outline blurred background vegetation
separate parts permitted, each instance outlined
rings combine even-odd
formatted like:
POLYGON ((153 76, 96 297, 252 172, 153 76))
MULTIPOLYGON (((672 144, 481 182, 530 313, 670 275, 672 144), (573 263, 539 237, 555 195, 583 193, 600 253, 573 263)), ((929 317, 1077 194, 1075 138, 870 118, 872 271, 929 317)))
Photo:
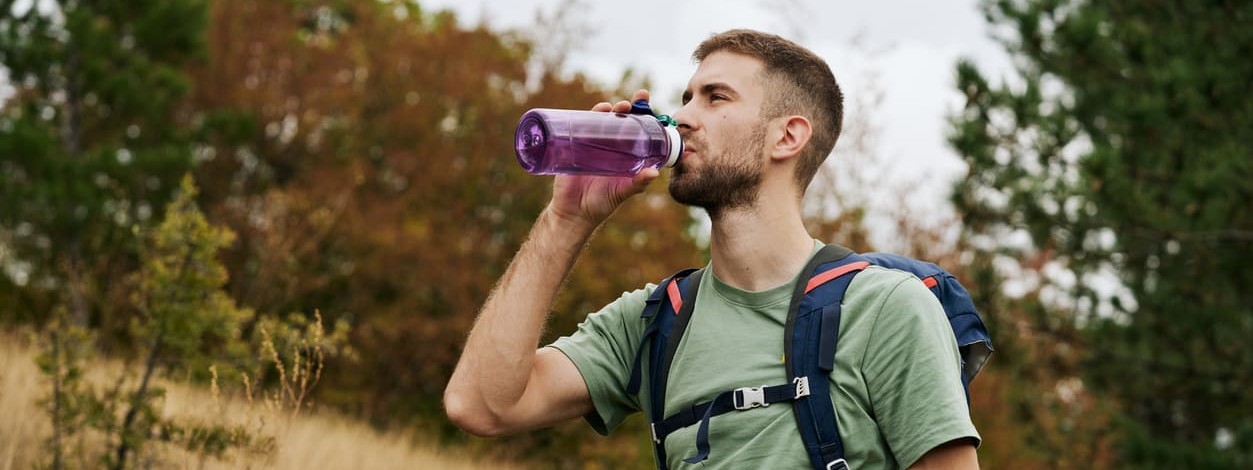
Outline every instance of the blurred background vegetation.
MULTIPOLYGON (((134 358, 150 352, 131 326, 145 315, 135 296, 144 286, 145 234, 155 228, 188 173, 200 189, 195 201, 210 223, 236 235, 217 257, 230 278, 221 289, 238 308, 240 336, 248 337, 269 319, 321 312, 329 323, 346 323, 352 352, 330 358, 313 400, 381 428, 411 430, 416 439, 546 468, 648 467, 651 451, 638 418, 612 438, 597 437, 580 422, 491 442, 469 438, 446 422, 439 398, 475 313, 547 199, 551 181, 522 172, 510 148, 515 120, 529 107, 583 108, 648 84, 630 74, 609 86, 561 71, 561 53, 529 33, 463 25, 453 14, 395 0, 156 0, 35 2, 0 0, 0 59, 14 93, 0 105, 0 321, 6 328, 87 328, 95 350, 111 357, 134 358)), ((908 254, 935 260, 960 276, 978 299, 999 351, 973 388, 973 414, 985 440, 979 456, 987 468, 1247 468, 1253 465, 1253 268, 1253 101, 1246 96, 1253 78, 1253 2, 1007 0, 985 2, 982 7, 1015 61, 1016 80, 988 80, 969 62, 956 65, 957 85, 968 101, 951 119, 951 142, 970 168, 952 192, 959 219, 937 225, 909 212, 894 214, 908 254), (939 243, 950 229, 961 232, 957 244, 939 243)), ((572 330, 582 316, 625 291, 704 260, 695 217, 656 186, 621 210, 592 242, 559 300, 547 337, 572 330)), ((883 163, 858 142, 869 134, 864 118, 850 116, 850 128, 809 196, 811 230, 823 239, 871 251, 860 190, 907 191, 870 181, 858 168, 883 163)))

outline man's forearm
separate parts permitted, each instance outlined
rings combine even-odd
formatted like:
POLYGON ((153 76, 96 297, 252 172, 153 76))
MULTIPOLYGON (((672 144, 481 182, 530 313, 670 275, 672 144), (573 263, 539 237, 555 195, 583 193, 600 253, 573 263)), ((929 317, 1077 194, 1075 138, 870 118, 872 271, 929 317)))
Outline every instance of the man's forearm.
POLYGON ((462 355, 448 385, 445 398, 451 416, 455 407, 475 419, 497 420, 509 414, 510 408, 518 403, 526 389, 534 363, 536 350, 542 329, 557 293, 595 227, 587 224, 561 220, 550 211, 545 210, 486 302, 468 338, 462 355))

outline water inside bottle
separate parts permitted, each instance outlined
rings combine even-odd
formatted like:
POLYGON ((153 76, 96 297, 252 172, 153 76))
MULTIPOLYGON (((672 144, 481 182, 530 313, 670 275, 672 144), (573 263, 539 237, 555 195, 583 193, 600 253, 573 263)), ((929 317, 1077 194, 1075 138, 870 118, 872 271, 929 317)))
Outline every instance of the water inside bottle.
POLYGON ((539 116, 525 116, 520 124, 515 143, 522 166, 529 172, 536 174, 592 174, 622 176, 631 176, 647 166, 659 166, 664 163, 667 149, 664 132, 654 135, 650 128, 639 124, 640 117, 617 113, 616 117, 628 122, 605 122, 604 126, 571 126, 567 129, 555 130, 539 116))

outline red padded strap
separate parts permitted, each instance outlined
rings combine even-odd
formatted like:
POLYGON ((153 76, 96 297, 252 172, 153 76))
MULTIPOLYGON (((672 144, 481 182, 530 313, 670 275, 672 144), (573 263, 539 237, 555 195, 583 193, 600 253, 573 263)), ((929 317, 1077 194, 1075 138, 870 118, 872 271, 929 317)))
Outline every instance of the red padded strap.
POLYGON ((667 290, 667 295, 671 302, 674 314, 677 315, 680 311, 683 303, 678 285, 678 279, 675 279, 668 283, 667 290))
POLYGON ((821 285, 848 273, 858 271, 863 269, 871 264, 865 261, 858 261, 822 273, 812 278, 808 283, 805 290, 806 294, 821 285))
POLYGON ((935 287, 938 283, 937 279, 933 276, 930 276, 921 280, 927 288, 931 288, 935 287))

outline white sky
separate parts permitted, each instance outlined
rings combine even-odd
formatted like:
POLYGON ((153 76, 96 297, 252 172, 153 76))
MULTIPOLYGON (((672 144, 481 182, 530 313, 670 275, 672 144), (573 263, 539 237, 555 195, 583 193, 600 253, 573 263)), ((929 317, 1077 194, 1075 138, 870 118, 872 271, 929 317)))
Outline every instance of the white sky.
MULTIPOLYGON (((921 211, 946 210, 949 184, 964 172, 964 165, 946 143, 947 115, 960 108, 965 100, 955 89, 955 64, 960 57, 971 59, 993 80, 1010 73, 1010 62, 1002 47, 993 40, 975 0, 920 1, 886 0, 871 2, 836 0, 767 1, 763 0, 669 0, 599 1, 583 0, 571 20, 590 31, 581 42, 576 42, 565 64, 570 71, 580 71, 604 85, 614 86, 628 67, 652 80, 655 106, 664 112, 678 107, 677 99, 695 67, 689 56, 699 42, 714 33, 733 28, 751 28, 779 34, 812 49, 828 61, 846 94, 846 121, 868 113, 871 125, 878 130, 876 153, 887 161, 885 172, 901 180, 922 183, 910 204, 921 211), (884 96, 876 109, 857 109, 854 96, 873 84, 884 96)), ((420 0, 424 10, 453 9, 464 26, 484 22, 494 29, 532 29, 539 11, 550 17, 564 2, 557 0, 420 0)))

